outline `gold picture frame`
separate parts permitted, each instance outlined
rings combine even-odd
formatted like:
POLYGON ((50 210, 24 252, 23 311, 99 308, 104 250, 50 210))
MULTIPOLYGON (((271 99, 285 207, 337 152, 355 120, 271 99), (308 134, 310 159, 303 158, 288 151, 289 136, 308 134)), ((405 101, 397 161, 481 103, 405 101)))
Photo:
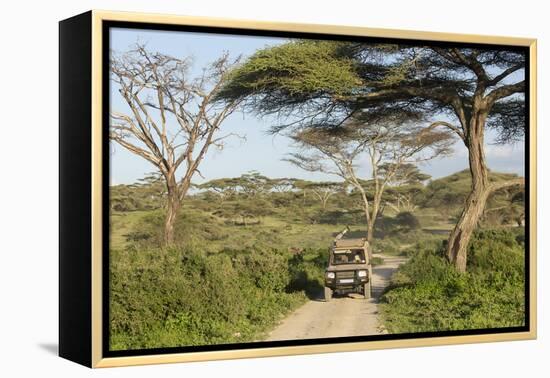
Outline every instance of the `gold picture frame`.
POLYGON ((138 13, 117 12, 94 10, 60 23, 60 163, 61 167, 60 182, 62 200, 60 204, 60 356, 93 368, 166 363, 352 351, 534 339, 537 335, 536 278, 536 211, 537 206, 536 155, 537 39, 399 30, 331 25, 301 24, 138 13), (104 323, 104 276, 109 273, 104 260, 104 234, 107 229, 104 222, 103 169, 105 162, 104 124, 106 103, 103 94, 105 82, 104 58, 108 51, 105 47, 105 25, 110 22, 123 22, 147 25, 186 26, 273 32, 284 32, 427 41, 526 47, 529 55, 528 78, 529 113, 528 137, 525 142, 528 147, 529 218, 528 305, 528 330, 514 332, 443 336, 288 346, 276 346, 174 353, 119 356, 105 356, 103 331, 104 323), (69 161, 71 157, 89 159, 90 169, 76 172, 69 161), (69 123, 86 122, 79 130, 68 131, 69 123), (78 69, 70 66, 71 62, 80 65, 78 69))

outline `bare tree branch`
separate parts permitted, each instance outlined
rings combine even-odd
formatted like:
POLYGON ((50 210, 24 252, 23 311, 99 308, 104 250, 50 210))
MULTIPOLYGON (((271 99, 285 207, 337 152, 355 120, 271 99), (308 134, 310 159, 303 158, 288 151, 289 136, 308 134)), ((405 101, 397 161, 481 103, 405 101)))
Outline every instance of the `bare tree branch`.
POLYGON ((222 101, 213 101, 216 94, 227 79, 229 71, 239 60, 230 61, 227 52, 202 70, 202 75, 193 79, 189 79, 190 60, 176 58, 165 54, 149 52, 144 45, 136 45, 134 49, 122 54, 113 54, 111 60, 111 78, 128 107, 129 114, 116 110, 111 110, 110 138, 124 148, 154 164, 162 173, 167 191, 167 216, 165 226, 165 242, 170 243, 173 239, 173 225, 181 200, 187 195, 194 173, 200 174, 199 165, 205 157, 211 145, 222 148, 224 139, 236 134, 233 133, 217 136, 223 122, 239 106, 240 100, 222 101), (179 171, 181 175, 180 180, 175 179, 179 171))
POLYGON ((509 96, 515 93, 521 93, 525 91, 525 80, 514 84, 506 85, 497 88, 492 91, 487 95, 485 99, 487 103, 490 107, 498 100, 509 96))

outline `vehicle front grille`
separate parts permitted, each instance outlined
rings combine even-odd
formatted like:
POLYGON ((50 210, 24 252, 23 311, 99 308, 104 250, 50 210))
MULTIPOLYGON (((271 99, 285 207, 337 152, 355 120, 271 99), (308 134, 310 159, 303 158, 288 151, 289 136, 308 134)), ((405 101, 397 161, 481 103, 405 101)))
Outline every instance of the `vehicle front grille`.
POLYGON ((353 271, 337 271, 336 274, 336 279, 354 278, 355 272, 353 271))

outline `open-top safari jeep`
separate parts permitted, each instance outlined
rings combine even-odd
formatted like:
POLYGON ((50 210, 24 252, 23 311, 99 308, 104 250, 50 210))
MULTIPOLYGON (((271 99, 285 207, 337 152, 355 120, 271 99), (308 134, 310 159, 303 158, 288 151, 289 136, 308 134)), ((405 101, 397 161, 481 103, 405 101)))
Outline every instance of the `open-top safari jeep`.
POLYGON ((328 266, 325 273, 325 282, 324 295, 326 301, 330 301, 334 292, 345 293, 352 292, 362 294, 366 300, 371 298, 372 274, 372 268, 369 253, 369 245, 366 238, 342 239, 347 229, 337 236, 329 250, 329 257, 328 266))

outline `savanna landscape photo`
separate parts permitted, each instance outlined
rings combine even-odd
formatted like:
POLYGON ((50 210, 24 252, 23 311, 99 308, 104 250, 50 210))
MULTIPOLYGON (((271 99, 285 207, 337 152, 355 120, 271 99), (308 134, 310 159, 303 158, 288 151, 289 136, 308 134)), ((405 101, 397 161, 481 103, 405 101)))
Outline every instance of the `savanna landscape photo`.
POLYGON ((526 179, 528 174, 526 48, 350 38, 269 36, 113 27, 109 30, 109 155, 108 344, 111 351, 369 336, 519 329, 526 326, 526 262, 528 257, 526 179))

